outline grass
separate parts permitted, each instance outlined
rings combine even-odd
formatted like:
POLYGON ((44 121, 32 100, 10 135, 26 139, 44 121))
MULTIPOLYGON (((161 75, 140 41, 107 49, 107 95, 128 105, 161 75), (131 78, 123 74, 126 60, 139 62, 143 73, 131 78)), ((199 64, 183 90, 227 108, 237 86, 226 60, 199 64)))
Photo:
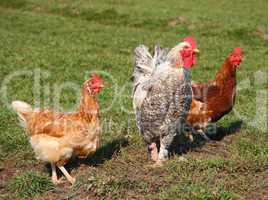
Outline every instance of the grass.
POLYGON ((39 175, 34 172, 29 171, 22 174, 12 178, 8 181, 7 187, 11 193, 18 195, 20 197, 32 197, 36 195, 42 195, 44 192, 52 189, 52 184, 49 178, 48 177, 39 175))
POLYGON ((0 79, 1 88, 0 115, 0 198, 9 199, 119 199, 265 199, 268 183, 268 139, 267 135, 268 119, 267 101, 268 53, 267 48, 268 18, 267 14, 268 4, 265 0, 249 1, 236 0, 231 3, 226 0, 217 1, 210 0, 202 1, 192 0, 172 1, 128 0, 73 1, 9 0, 0 0, 0 7, 0 79), (245 54, 243 63, 237 73, 238 91, 234 110, 217 123, 217 134, 213 135, 214 143, 199 143, 184 154, 188 161, 181 162, 179 155, 174 155, 164 168, 150 169, 145 145, 137 129, 132 111, 130 78, 132 73, 133 57, 133 50, 138 44, 143 43, 151 47, 157 42, 166 47, 172 47, 186 35, 192 35, 197 38, 201 52, 197 65, 192 71, 192 79, 196 81, 206 81, 211 80, 225 58, 234 47, 240 46, 245 54), (50 175, 49 168, 35 159, 24 130, 18 125, 17 115, 5 104, 17 98, 42 107, 52 107, 59 102, 57 109, 64 111, 73 110, 78 100, 76 94, 85 79, 94 70, 101 71, 105 81, 105 89, 99 96, 103 129, 102 146, 95 155, 83 161, 74 160, 68 166, 68 170, 78 178, 75 186, 71 188, 66 184, 52 188, 47 179, 50 175), (22 74, 11 79, 7 85, 8 77, 17 72, 22 74), (40 76, 40 86, 35 78, 40 76))

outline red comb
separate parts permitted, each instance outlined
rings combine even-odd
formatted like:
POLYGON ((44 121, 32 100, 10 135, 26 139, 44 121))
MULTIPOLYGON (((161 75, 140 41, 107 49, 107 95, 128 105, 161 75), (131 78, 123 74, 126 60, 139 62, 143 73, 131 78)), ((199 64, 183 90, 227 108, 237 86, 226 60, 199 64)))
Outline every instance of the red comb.
POLYGON ((239 66, 241 64, 243 56, 241 48, 235 48, 232 53, 231 53, 229 57, 229 61, 232 65, 239 66))
POLYGON ((101 83, 102 82, 102 78, 96 74, 94 72, 91 76, 91 80, 95 83, 101 83))
POLYGON ((196 49, 197 47, 197 43, 195 39, 193 37, 189 36, 187 37, 186 37, 182 40, 185 42, 187 42, 191 45, 192 49, 196 49))
POLYGON ((232 54, 241 55, 242 55, 242 51, 241 48, 238 47, 234 49, 232 53, 232 54))
POLYGON ((87 89, 90 93, 95 94, 99 93, 103 87, 103 82, 102 78, 95 73, 92 73, 89 81, 86 86, 87 89))

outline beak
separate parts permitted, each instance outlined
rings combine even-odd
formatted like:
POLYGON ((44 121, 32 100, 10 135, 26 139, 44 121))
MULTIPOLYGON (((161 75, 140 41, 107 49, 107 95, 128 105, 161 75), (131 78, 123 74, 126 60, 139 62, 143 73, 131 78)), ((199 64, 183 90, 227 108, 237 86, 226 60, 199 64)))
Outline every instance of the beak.
POLYGON ((193 49, 193 52, 198 53, 200 53, 199 49, 195 48, 197 49, 193 49))

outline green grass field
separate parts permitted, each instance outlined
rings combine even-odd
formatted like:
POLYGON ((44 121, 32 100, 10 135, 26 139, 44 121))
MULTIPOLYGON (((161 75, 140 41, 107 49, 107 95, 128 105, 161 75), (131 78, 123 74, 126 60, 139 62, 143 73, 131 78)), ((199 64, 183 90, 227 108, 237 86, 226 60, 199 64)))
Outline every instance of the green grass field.
POLYGON ((69 0, 50 1, 32 0, 0 0, 0 82, 1 86, 0 117, 0 199, 154 199, 229 199, 268 199, 268 48, 268 2, 264 0, 249 1, 239 0, 230 1, 226 0, 217 1, 211 0, 202 1, 196 0, 167 1, 133 0, 101 0, 97 1, 69 0), (179 155, 174 155, 163 168, 152 169, 147 166, 151 163, 147 156, 146 147, 135 125, 134 114, 130 112, 132 107, 130 78, 133 66, 133 50, 138 44, 143 43, 151 47, 157 42, 166 47, 172 47, 188 34, 198 39, 200 53, 197 67, 192 69, 192 79, 196 81, 207 81, 213 79, 216 72, 226 57, 234 47, 241 47, 244 52, 244 60, 237 73, 238 89, 235 110, 217 123, 218 130, 213 143, 200 142, 183 155, 188 161, 181 162, 179 155), (24 131, 20 126, 16 114, 6 105, 16 99, 47 107, 55 105, 55 99, 59 102, 63 111, 73 110, 76 103, 76 90, 68 89, 68 84, 79 88, 93 70, 101 71, 105 80, 105 90, 98 96, 102 111, 102 121, 103 127, 102 146, 96 154, 86 160, 73 160, 68 165, 68 169, 78 180, 72 188, 68 183, 55 187, 50 184, 50 167, 36 160, 24 131), (67 87, 59 94, 58 88, 62 85, 67 87), (36 84, 39 78, 41 85, 36 84))

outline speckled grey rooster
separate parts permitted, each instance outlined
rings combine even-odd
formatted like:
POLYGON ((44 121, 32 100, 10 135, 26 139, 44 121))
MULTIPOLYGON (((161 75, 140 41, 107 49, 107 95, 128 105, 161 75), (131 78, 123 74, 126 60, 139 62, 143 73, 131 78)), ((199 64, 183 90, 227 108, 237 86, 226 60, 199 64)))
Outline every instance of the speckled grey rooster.
POLYGON ((150 54, 147 47, 143 45, 138 46, 135 50, 135 63, 133 76, 134 80, 133 93, 133 104, 136 116, 137 125, 141 133, 144 137, 145 141, 148 145, 148 150, 150 151, 152 160, 156 162, 155 165, 162 165, 163 161, 168 159, 169 148, 177 132, 183 129, 180 128, 184 123, 191 104, 192 97, 192 93, 189 73, 189 69, 196 63, 196 57, 195 53, 197 52, 195 40, 191 37, 188 37, 169 51, 166 49, 162 49, 158 46, 155 47, 154 57, 150 54), (160 144, 159 150, 157 144, 160 144))

